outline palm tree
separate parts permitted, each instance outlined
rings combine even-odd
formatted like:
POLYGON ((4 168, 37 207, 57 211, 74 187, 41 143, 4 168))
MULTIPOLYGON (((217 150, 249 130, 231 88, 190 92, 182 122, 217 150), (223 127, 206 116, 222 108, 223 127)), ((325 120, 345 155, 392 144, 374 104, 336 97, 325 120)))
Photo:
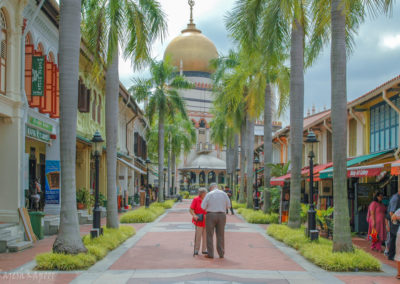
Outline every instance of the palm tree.
POLYGON ((87 0, 84 10, 85 17, 84 30, 89 49, 93 52, 95 57, 100 64, 104 64, 106 68, 106 133, 107 143, 106 147, 107 153, 107 198, 108 202, 107 211, 107 227, 116 228, 119 226, 117 206, 116 172, 117 158, 117 144, 119 81, 118 65, 119 63, 119 48, 121 48, 125 57, 130 59, 137 67, 149 60, 150 47, 152 42, 159 36, 163 37, 166 27, 164 16, 159 3, 155 0, 148 0, 144 1, 136 0, 87 0))
POLYGON ((76 135, 78 95, 77 91, 79 66, 80 42, 81 0, 61 0, 60 5, 59 41, 60 81, 60 137, 61 185, 63 189, 61 192, 61 204, 59 233, 53 245, 53 251, 57 253, 78 254, 76 253, 87 252, 80 235, 76 203, 75 163, 76 155, 76 135))
MULTIPOLYGON (((150 68, 151 78, 147 80, 137 79, 135 80, 135 84, 130 89, 135 99, 139 102, 147 100, 148 104, 146 109, 146 113, 149 119, 150 123, 154 123, 154 119, 157 114, 158 118, 158 163, 159 185, 163 185, 164 181, 163 175, 164 159, 165 120, 169 117, 174 117, 178 112, 185 120, 187 117, 184 101, 179 94, 178 89, 188 89, 192 87, 191 83, 181 76, 177 75, 177 68, 170 64, 170 59, 167 58, 163 61, 151 61, 150 68)), ((159 189, 158 196, 159 203, 164 201, 163 191, 159 189)))
POLYGON ((332 0, 331 7, 331 90, 332 123, 333 141, 332 140, 333 162, 333 175, 334 179, 333 189, 334 201, 335 205, 334 212, 334 220, 333 251, 340 252, 345 252, 353 250, 350 227, 349 214, 341 214, 348 211, 347 180, 347 169, 346 165, 347 159, 347 106, 346 73, 347 57, 346 50, 348 47, 348 29, 354 30, 363 19, 364 17, 363 5, 368 5, 372 11, 377 11, 382 10, 386 12, 390 9, 393 2, 389 0, 373 1, 354 1, 332 0))

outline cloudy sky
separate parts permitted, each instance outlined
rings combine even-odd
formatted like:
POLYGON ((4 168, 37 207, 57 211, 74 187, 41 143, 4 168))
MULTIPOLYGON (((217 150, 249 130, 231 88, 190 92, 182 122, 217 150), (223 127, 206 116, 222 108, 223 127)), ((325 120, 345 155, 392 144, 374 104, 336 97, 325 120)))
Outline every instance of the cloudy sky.
MULTIPOLYGON (((397 0, 391 17, 382 16, 375 18, 368 17, 364 24, 360 28, 356 40, 356 46, 348 61, 348 99, 353 100, 379 85, 400 74, 400 4, 397 0)), ((224 18, 227 12, 233 7, 235 0, 197 0, 194 9, 194 17, 197 27, 214 42, 219 52, 225 54, 232 47, 232 43, 229 39, 224 24, 224 18)), ((318 111, 325 106, 330 108, 330 49, 328 45, 313 67, 306 71, 305 80, 305 114, 314 104, 318 111)), ((153 56, 161 60, 164 51, 169 42, 178 35, 188 22, 189 16, 189 7, 186 0, 159 0, 168 18, 168 34, 163 43, 158 42, 153 45, 153 56)), ((120 71, 121 81, 127 86, 131 85, 131 79, 135 76, 146 76, 146 72, 133 72, 129 62, 120 64, 120 71)))

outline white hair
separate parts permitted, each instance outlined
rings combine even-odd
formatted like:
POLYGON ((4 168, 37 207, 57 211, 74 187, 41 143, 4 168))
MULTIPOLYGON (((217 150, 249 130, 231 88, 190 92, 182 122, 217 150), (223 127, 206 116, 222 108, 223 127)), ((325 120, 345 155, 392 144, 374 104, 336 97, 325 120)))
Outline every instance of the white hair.
POLYGON ((199 187, 198 194, 200 195, 202 193, 207 193, 207 189, 203 187, 201 187, 200 189, 199 187))
POLYGON ((215 183, 211 183, 209 189, 210 187, 210 191, 211 191, 216 188, 218 188, 218 185, 215 183))

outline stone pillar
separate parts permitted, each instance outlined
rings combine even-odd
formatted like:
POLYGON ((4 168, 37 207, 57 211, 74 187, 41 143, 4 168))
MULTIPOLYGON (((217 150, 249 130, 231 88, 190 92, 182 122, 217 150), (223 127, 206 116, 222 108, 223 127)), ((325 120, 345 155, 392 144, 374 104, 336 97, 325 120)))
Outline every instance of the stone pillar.
POLYGON ((208 176, 209 172, 205 172, 205 184, 207 188, 208 186, 208 176))

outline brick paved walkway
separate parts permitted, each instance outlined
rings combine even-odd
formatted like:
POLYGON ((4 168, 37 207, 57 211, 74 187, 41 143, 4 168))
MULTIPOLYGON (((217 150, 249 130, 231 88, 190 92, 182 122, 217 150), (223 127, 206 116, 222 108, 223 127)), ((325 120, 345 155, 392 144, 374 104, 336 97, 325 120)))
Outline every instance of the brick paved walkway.
MULTIPOLYGON (((79 271, 68 273, 40 273, 32 271, 35 264, 33 260, 35 254, 44 251, 50 250, 54 237, 41 241, 33 249, 12 255, 0 255, 0 268, 4 271, 13 272, 0 274, 0 283, 114 283, 255 283, 397 283, 393 276, 395 272, 393 268, 387 265, 383 265, 384 272, 378 273, 329 273, 308 262, 295 251, 267 236, 265 232, 266 225, 253 225, 245 222, 237 216, 228 216, 226 230, 226 252, 224 260, 218 258, 211 260, 201 256, 193 257, 193 227, 188 210, 190 200, 184 200, 154 222, 146 225, 140 224, 133 225, 137 230, 137 234, 92 267, 86 271, 79 271)), ((90 229, 90 225, 81 226, 81 233, 87 233, 90 229)))

